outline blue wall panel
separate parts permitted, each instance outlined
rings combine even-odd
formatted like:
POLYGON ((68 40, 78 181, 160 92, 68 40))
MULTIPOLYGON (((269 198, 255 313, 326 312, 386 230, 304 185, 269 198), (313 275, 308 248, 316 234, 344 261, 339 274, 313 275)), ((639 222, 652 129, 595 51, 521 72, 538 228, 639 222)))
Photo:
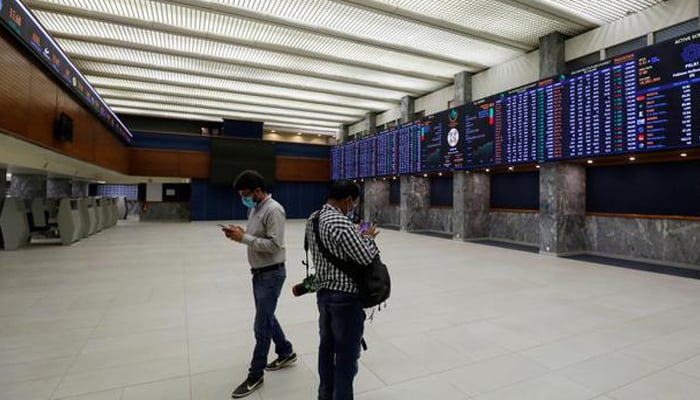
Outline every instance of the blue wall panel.
POLYGON ((178 150, 201 151, 210 152, 210 141, 209 137, 202 136, 150 133, 143 133, 132 130, 133 138, 131 144, 132 147, 157 149, 178 150))
POLYGON ((314 183, 292 182, 276 182, 272 189, 273 197, 285 207, 288 219, 306 218, 314 211, 318 209, 325 203, 327 193, 330 188, 330 183, 314 183))
MULTIPOLYGON (((221 220, 246 219, 247 212, 240 199, 231 186, 224 186, 210 185, 207 180, 195 179, 192 181, 191 204, 191 214, 193 220, 221 220)), ((280 182, 276 182, 271 189, 274 198, 285 207, 288 219, 306 218, 315 210, 319 209, 325 202, 327 193, 330 187, 330 183, 280 182)))
POLYGON ((238 195, 234 193, 232 186, 226 186, 210 185, 208 180, 198 179, 192 179, 191 206, 191 214, 193 220, 221 220, 246 219, 246 209, 242 204, 238 195))
POLYGON ((305 144, 285 143, 275 143, 275 153, 277 156, 288 157, 303 157, 308 158, 329 159, 331 146, 305 144))

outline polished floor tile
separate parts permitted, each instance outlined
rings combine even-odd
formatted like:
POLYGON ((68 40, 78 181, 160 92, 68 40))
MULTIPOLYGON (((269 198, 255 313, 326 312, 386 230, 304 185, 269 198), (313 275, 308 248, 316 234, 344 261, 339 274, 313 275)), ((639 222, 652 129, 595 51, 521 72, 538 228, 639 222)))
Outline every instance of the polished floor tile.
MULTIPOLYGON (((384 260, 391 268, 393 289, 387 308, 375 314, 364 330, 369 349, 361 355, 355 389, 357 400, 425 399, 456 400, 542 399, 547 400, 696 400, 700 382, 700 281, 387 230, 377 238, 384 260)), ((125 223, 67 247, 46 245, 0 253, 0 400, 205 400, 229 398, 231 391, 246 377, 254 342, 251 279, 244 246, 225 240, 212 222, 176 223, 125 223)), ((303 221, 289 221, 287 228, 287 278, 276 314, 300 358, 294 367, 266 374, 264 387, 248 398, 255 400, 303 400, 316 398, 317 384, 318 321, 314 294, 293 298, 290 287, 304 278, 302 238, 303 221)))

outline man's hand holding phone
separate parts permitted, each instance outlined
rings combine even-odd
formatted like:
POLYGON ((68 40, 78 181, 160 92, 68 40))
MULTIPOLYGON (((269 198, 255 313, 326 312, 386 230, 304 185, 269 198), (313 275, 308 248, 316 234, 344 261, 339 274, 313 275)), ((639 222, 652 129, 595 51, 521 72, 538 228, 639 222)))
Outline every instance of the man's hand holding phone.
POLYGON ((245 231, 241 226, 231 225, 226 226, 221 224, 217 224, 222 230, 227 238, 239 242, 241 242, 245 234, 245 231))
POLYGON ((368 221, 362 221, 359 228, 359 233, 364 236, 367 236, 376 237, 379 232, 377 229, 376 224, 372 223, 368 221))

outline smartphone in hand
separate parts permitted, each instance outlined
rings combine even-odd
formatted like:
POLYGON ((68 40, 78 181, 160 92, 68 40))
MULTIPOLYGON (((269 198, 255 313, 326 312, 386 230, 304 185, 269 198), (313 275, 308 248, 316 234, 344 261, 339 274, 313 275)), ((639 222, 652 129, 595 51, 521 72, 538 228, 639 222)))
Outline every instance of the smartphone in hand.
POLYGON ((369 230, 371 225, 370 222, 366 221, 362 221, 360 225, 359 232, 362 234, 367 233, 369 230))
POLYGON ((226 226, 222 224, 217 224, 217 226, 221 228, 223 230, 227 230, 230 229, 226 226))

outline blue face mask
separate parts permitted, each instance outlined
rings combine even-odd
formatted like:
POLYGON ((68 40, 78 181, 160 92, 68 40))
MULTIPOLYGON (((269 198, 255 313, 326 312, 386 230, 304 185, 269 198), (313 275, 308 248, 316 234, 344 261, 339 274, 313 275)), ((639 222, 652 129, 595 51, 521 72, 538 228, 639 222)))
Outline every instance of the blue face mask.
POLYGON ((247 196, 249 197, 241 197, 242 203, 248 208, 254 208, 256 205, 255 201, 253 200, 252 196, 247 196))

